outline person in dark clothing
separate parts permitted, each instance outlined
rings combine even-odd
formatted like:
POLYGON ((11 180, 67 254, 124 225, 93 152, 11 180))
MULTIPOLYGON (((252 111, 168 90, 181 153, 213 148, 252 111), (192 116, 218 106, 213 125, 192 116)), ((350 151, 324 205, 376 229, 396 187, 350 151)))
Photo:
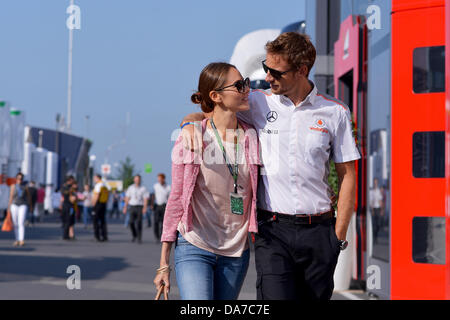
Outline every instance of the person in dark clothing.
POLYGON ((113 217, 119 218, 120 216, 119 206, 120 196, 116 189, 114 189, 112 193, 112 198, 113 196, 112 202, 113 200, 112 209, 110 215, 111 219, 115 218, 113 217))
POLYGON ((95 237, 98 242, 108 241, 106 219, 105 220, 106 210, 106 205, 108 201, 109 192, 100 175, 95 175, 94 178, 95 185, 93 193, 93 197, 92 201, 93 207, 92 215, 93 217, 94 229, 95 237))
POLYGON ((62 201, 61 208, 61 214, 63 226, 63 240, 70 240, 72 239, 69 234, 71 226, 73 226, 75 217, 73 206, 73 204, 76 200, 76 196, 73 195, 72 186, 75 182, 74 176, 68 176, 65 183, 61 188, 62 201))

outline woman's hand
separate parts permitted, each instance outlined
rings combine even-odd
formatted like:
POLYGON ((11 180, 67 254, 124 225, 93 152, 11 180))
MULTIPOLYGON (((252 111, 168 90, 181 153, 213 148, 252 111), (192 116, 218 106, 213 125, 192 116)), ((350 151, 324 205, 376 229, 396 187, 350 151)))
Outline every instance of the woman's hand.
POLYGON ((155 277, 153 282, 154 282, 157 292, 163 284, 164 287, 165 285, 164 292, 165 296, 167 294, 168 296, 170 289, 170 267, 167 266, 168 269, 163 269, 167 267, 165 267, 158 269, 155 277))

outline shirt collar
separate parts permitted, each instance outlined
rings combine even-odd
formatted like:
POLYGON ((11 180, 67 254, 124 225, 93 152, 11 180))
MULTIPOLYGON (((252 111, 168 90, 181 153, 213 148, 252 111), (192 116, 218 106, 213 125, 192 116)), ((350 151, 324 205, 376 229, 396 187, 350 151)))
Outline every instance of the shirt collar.
MULTIPOLYGON (((318 91, 317 87, 313 81, 310 81, 310 83, 313 87, 312 91, 309 94, 300 104, 295 107, 301 107, 308 103, 310 103, 312 106, 315 102, 315 100, 317 96, 318 91)), ((291 105, 293 104, 291 100, 287 97, 283 95, 280 95, 280 102, 286 105, 291 105)))

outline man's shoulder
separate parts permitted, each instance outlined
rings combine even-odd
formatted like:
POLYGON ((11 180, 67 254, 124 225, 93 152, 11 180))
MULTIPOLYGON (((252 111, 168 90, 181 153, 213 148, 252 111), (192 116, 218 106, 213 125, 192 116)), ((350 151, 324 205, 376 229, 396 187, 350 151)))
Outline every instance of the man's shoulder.
POLYGON ((349 112, 349 108, 345 103, 338 99, 325 93, 319 92, 316 94, 315 106, 320 107, 331 107, 331 110, 336 112, 339 113, 344 112, 349 112))
POLYGON ((260 102, 270 100, 275 98, 275 96, 272 92, 271 89, 264 90, 260 89, 252 89, 249 96, 250 102, 260 102))

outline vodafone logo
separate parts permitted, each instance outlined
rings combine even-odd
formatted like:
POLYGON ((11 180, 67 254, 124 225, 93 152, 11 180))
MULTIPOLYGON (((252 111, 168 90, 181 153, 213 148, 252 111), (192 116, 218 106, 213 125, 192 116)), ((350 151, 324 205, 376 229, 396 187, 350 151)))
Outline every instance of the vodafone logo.
POLYGON ((319 127, 321 128, 325 127, 325 122, 321 119, 317 119, 319 120, 316 120, 315 124, 319 127))

